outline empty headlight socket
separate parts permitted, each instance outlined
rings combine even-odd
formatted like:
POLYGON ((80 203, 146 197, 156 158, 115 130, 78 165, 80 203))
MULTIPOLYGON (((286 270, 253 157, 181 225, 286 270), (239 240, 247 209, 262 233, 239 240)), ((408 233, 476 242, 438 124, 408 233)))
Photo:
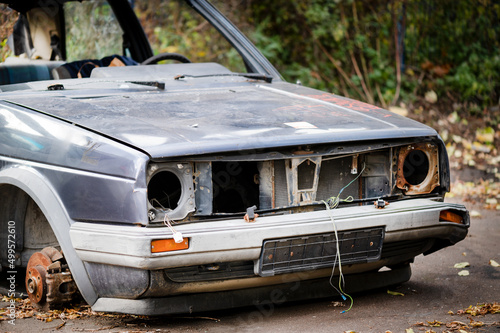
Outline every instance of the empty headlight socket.
POLYGON ((163 221, 166 212, 169 220, 182 220, 195 210, 195 203, 193 179, 193 169, 191 163, 153 163, 149 165, 147 176, 148 178, 148 216, 151 221, 163 221))
POLYGON ((427 142, 408 145, 401 148, 399 154, 398 160, 397 179, 396 186, 404 191, 406 195, 425 194, 432 192, 436 187, 440 185, 439 162, 438 147, 433 143, 427 142))

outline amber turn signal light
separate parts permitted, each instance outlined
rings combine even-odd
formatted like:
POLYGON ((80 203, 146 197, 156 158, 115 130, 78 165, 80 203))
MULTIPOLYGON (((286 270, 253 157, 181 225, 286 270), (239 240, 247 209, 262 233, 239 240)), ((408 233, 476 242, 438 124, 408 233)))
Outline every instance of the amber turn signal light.
POLYGON ((183 238, 182 242, 178 243, 176 243, 174 239, 167 239, 153 240, 151 243, 151 252, 154 253, 165 252, 181 250, 188 249, 189 247, 189 238, 183 238))
POLYGON ((458 214, 451 211, 445 210, 443 211, 441 211, 440 214, 439 220, 443 222, 452 222, 460 224, 463 223, 463 219, 461 215, 458 214))

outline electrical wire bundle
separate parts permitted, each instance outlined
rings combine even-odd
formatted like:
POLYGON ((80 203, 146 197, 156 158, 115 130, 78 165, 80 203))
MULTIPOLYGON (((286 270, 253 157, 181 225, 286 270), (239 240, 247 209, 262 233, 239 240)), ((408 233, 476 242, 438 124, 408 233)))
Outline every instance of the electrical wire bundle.
POLYGON ((338 234, 336 224, 333 215, 332 210, 336 209, 339 206, 340 202, 353 202, 353 197, 349 195, 346 199, 341 199, 340 196, 345 189, 347 188, 359 178, 365 170, 366 164, 364 164, 362 169, 360 173, 350 182, 340 190, 337 196, 331 197, 325 201, 323 201, 329 214, 331 220, 333 225, 336 241, 336 251, 335 260, 332 268, 332 272, 329 281, 330 285, 340 294, 343 300, 349 298, 351 303, 348 309, 341 312, 344 313, 348 311, 352 308, 353 304, 353 298, 342 289, 345 284, 345 280, 342 271, 341 257, 340 250, 338 234), (337 262, 338 260, 339 274, 339 284, 337 289, 333 284, 332 281, 337 262))

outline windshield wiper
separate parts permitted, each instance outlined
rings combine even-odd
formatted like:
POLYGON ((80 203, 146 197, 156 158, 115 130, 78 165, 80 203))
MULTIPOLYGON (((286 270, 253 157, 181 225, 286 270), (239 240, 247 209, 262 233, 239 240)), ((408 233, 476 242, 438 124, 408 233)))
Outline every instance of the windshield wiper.
POLYGON ((155 87, 161 90, 165 90, 165 84, 164 82, 154 81, 125 81, 126 83, 130 83, 135 84, 148 86, 155 87))
POLYGON ((255 73, 223 73, 221 74, 217 74, 195 75, 190 75, 186 74, 178 75, 173 79, 177 80, 185 78, 195 78, 216 77, 232 77, 230 76, 237 77, 243 77, 256 80, 262 80, 268 83, 272 83, 273 77, 269 75, 265 74, 255 73))

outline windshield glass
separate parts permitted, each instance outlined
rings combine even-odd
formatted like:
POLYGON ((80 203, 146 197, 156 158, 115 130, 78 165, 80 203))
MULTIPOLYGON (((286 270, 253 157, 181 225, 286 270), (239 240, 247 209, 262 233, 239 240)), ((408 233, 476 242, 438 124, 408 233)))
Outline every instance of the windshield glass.
POLYGON ((123 42, 122 37, 123 33, 110 5, 105 0, 97 0, 95 1, 71 2, 67 2, 64 7, 64 13, 66 29, 66 39, 67 61, 74 61, 84 59, 97 59, 116 54, 123 54, 122 48, 123 42))
POLYGON ((134 5, 134 10, 144 28, 153 49, 154 54, 167 53, 178 53, 184 55, 192 62, 216 62, 228 68, 234 72, 246 72, 243 61, 239 54, 215 28, 189 6, 182 1, 168 0, 135 0, 134 5))

